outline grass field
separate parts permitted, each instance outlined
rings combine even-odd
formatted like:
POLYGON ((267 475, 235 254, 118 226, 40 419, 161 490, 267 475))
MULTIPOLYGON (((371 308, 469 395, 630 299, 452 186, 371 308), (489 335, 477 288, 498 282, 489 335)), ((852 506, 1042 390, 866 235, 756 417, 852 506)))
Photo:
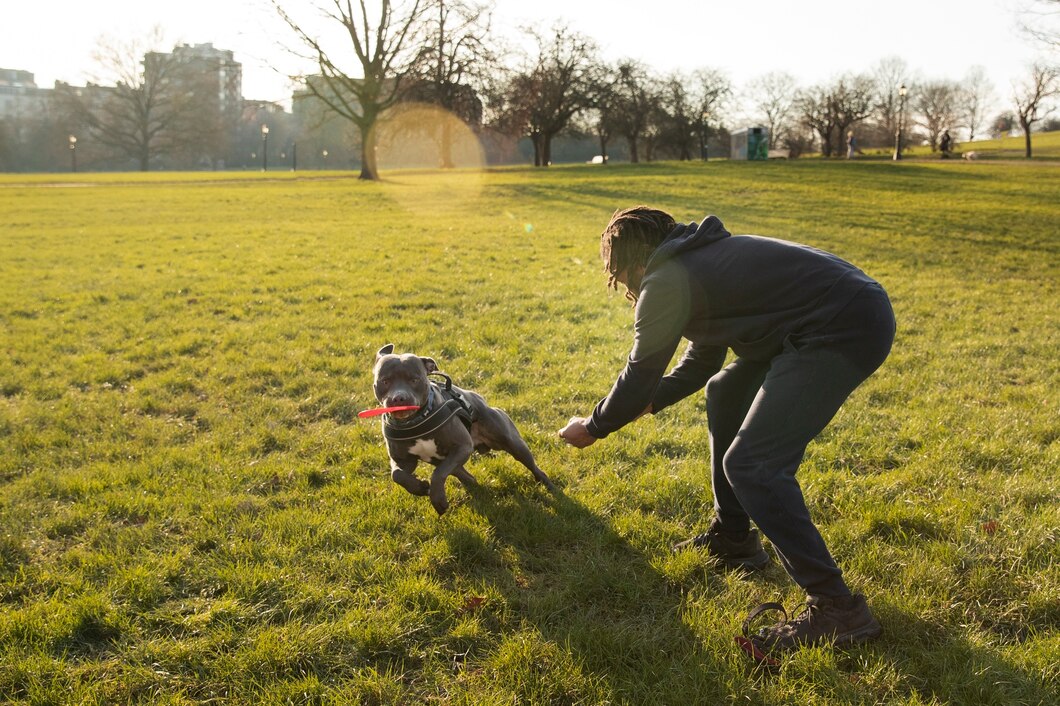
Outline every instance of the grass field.
POLYGON ((1060 207, 1060 168, 1050 163, 712 163, 392 174, 385 184, 362 183, 349 174, 0 176, 0 699, 15 703, 716 704, 1052 704, 1060 701, 1060 207), (614 208, 641 202, 667 208, 686 221, 717 213, 731 230, 797 240, 830 250, 862 266, 891 292, 900 328, 893 353, 810 448, 799 476, 814 517, 853 586, 867 594, 886 631, 878 642, 852 649, 813 648, 797 652, 775 673, 756 672, 732 641, 747 610, 766 599, 794 606, 804 598, 777 564, 753 578, 723 572, 698 552, 671 554, 670 543, 704 529, 711 512, 704 402, 699 395, 580 452, 562 446, 554 434, 571 415, 588 413, 622 367, 630 342, 632 315, 622 296, 606 293, 597 257, 599 232, 614 208), (383 343, 437 358, 443 370, 509 412, 563 495, 552 496, 506 455, 473 458, 477 490, 449 482, 450 512, 443 517, 390 482, 379 426, 355 417, 369 405, 372 356, 383 343))
MULTIPOLYGON (((1017 136, 1010 136, 999 139, 979 140, 972 142, 957 143, 954 158, 959 160, 964 153, 975 152, 977 159, 987 160, 1004 159, 1025 159, 1025 139, 1022 134, 1017 136)), ((1060 130, 1040 133, 1032 133, 1032 155, 1034 159, 1045 159, 1052 160, 1060 158, 1060 130)), ((932 153, 929 146, 917 145, 908 148, 904 154, 911 159, 940 159, 939 153, 932 153)), ((893 146, 885 149, 874 149, 866 150, 866 157, 892 158, 893 154, 893 146)))
MULTIPOLYGON (((1019 136, 977 141, 958 145, 958 151, 963 152, 975 151, 982 158, 1025 159, 1025 139, 1023 135, 1019 136)), ((1032 155, 1036 158, 1050 158, 1054 159, 1060 157, 1060 130, 1046 133, 1032 133, 1032 155)))

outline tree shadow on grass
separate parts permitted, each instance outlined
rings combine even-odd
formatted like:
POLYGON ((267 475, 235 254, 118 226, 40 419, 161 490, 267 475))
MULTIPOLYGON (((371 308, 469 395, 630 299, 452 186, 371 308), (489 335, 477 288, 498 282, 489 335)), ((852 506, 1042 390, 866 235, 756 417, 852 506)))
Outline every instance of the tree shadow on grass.
POLYGON ((553 701, 559 703, 593 702, 604 695, 621 703, 687 704, 692 694, 698 704, 720 701, 731 691, 725 684, 733 678, 731 661, 719 658, 720 649, 709 646, 683 619, 682 587, 662 574, 603 518, 568 496, 557 494, 551 502, 542 502, 540 494, 498 492, 480 487, 469 489, 469 506, 489 521, 494 539, 486 541, 465 526, 448 528, 446 537, 456 561, 449 566, 457 580, 484 584, 502 594, 509 616, 497 632, 502 644, 488 647, 494 654, 505 651, 504 642, 525 639, 528 633, 569 655, 570 662, 588 676, 592 693, 576 693, 560 674, 545 675, 536 685, 528 682, 525 675, 513 674, 507 687, 522 702, 553 701), (543 686, 540 681, 556 680, 543 686))

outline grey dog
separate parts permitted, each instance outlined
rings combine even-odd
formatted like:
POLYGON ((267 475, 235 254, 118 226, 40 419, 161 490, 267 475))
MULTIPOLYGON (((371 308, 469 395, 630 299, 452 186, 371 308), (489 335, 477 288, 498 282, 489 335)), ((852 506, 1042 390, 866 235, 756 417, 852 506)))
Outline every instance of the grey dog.
POLYGON ((413 495, 427 496, 440 516, 449 508, 444 486, 448 477, 453 474, 465 484, 476 482, 464 466, 473 451, 503 450, 527 467, 537 480, 554 492, 554 487, 547 475, 538 467, 528 447, 506 412, 489 406, 480 394, 453 386, 448 377, 441 373, 434 359, 410 354, 394 354, 394 344, 387 344, 377 352, 373 374, 375 396, 384 407, 418 405, 420 410, 390 413, 384 416, 383 430, 390 459, 392 479, 413 495), (414 472, 420 460, 435 466, 429 483, 417 477, 414 472), (446 383, 442 385, 427 378, 432 374, 443 377, 446 383))

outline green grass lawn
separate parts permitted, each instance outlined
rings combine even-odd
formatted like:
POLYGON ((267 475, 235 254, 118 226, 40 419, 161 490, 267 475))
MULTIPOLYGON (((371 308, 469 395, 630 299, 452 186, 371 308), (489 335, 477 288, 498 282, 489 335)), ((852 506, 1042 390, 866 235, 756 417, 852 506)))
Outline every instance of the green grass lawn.
MULTIPOLYGON (((953 159, 961 159, 965 153, 976 152, 976 159, 992 160, 997 159, 1025 159, 1025 137, 1021 134, 998 139, 980 140, 958 143, 955 148, 953 159)), ((1060 159, 1060 130, 1040 133, 1032 133, 1032 159, 1060 159)), ((907 157, 913 159, 940 159, 940 153, 931 151, 929 146, 918 145, 909 147, 902 153, 907 157)), ((889 158, 893 157, 893 146, 882 149, 875 149, 866 150, 866 156, 870 157, 889 158)))
POLYGON ((0 177, 0 696, 15 703, 718 704, 1050 704, 1060 700, 1060 320, 1060 169, 1049 163, 811 162, 703 163, 391 174, 385 184, 362 183, 348 173, 0 177), (606 393, 628 354, 633 316, 622 296, 604 291, 597 236, 614 208, 641 202, 664 207, 685 221, 716 213, 732 231, 793 239, 834 251, 878 278, 892 295, 899 326, 894 352, 809 449, 800 477, 811 511, 852 585, 867 594, 886 631, 880 641, 852 649, 813 648, 796 653, 775 673, 756 672, 732 641, 747 610, 766 599, 794 606, 804 598, 777 564, 753 578, 723 572, 697 551, 672 555, 669 544, 704 529, 711 513, 704 401, 698 395, 580 452, 561 445, 555 431, 606 393), (392 483, 378 423, 355 417, 373 403, 369 378, 375 350, 386 342, 437 359, 443 370, 508 411, 563 494, 552 497, 508 456, 477 457, 469 466, 482 485, 471 491, 450 480, 451 511, 443 517, 392 483))
MULTIPOLYGON (((1021 159, 1025 158, 1025 139, 1023 135, 1005 138, 962 143, 958 147, 958 151, 963 152, 975 151, 981 158, 994 158, 1021 159)), ((1053 158, 1060 158, 1060 131, 1042 133, 1032 133, 1032 157, 1053 158)))

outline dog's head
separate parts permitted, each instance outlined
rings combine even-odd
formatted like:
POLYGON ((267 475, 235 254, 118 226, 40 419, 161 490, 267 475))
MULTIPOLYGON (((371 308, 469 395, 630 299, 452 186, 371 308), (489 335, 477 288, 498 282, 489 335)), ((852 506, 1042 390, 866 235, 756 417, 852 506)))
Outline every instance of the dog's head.
MULTIPOLYGON (((422 407, 427 404, 430 388, 429 373, 437 371, 438 367, 432 358, 418 356, 411 354, 394 354, 394 344, 387 344, 377 351, 373 373, 374 379, 374 392, 378 401, 385 407, 416 405, 422 407)), ((396 412, 392 415, 399 419, 407 418, 417 412, 413 410, 403 412, 396 412)))

